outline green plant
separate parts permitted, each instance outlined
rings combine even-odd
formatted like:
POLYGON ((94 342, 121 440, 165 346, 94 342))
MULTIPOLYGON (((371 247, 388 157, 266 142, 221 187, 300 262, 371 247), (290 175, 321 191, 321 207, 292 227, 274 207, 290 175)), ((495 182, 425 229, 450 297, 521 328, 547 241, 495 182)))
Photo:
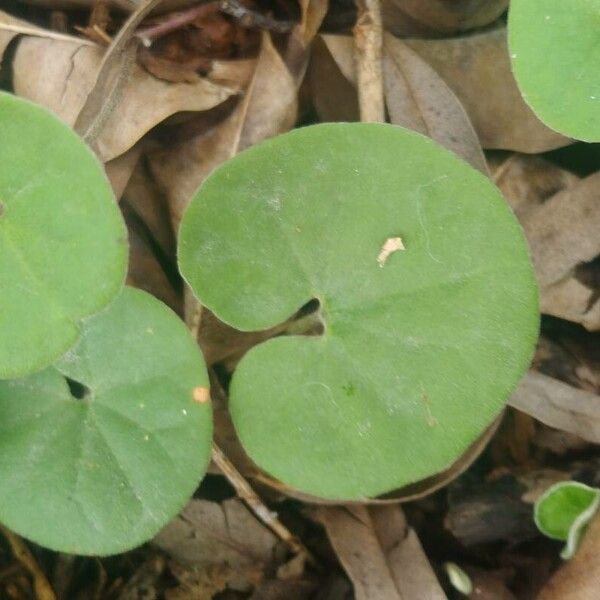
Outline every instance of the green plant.
POLYGON ((565 135, 589 142, 600 140, 600 74, 598 68, 600 61, 600 0, 511 0, 509 15, 509 43, 514 73, 524 98, 542 121, 552 128, 565 135))
POLYGON ((536 284, 522 231, 503 198, 488 180, 427 138, 394 126, 369 124, 329 124, 298 129, 246 151, 215 171, 201 187, 185 215, 180 231, 179 268, 202 304, 238 330, 257 330, 276 325, 316 298, 324 331, 322 335, 277 337, 252 349, 236 368, 231 385, 229 408, 240 440, 253 461, 289 486, 324 498, 356 500, 382 494, 439 472, 458 458, 500 411, 529 363, 537 335, 538 319, 536 284))
POLYGON ((81 140, 47 111, 7 94, 0 94, 0 290, 0 480, 0 520, 17 532, 52 549, 81 554, 109 554, 125 550, 146 541, 182 508, 204 473, 210 456, 212 424, 210 403, 193 400, 206 397, 208 379, 201 354, 182 323, 167 308, 144 292, 123 288, 127 248, 125 226, 102 168, 81 140))
POLYGON ((121 290, 126 271, 127 247, 125 226, 108 181, 99 163, 81 140, 45 109, 0 91, 0 251, 0 334, 4 342, 0 346, 0 378, 18 377, 50 365, 77 340, 81 320, 103 309, 121 290))
POLYGON ((574 481, 554 483, 537 501, 534 508, 534 520, 539 530, 548 537, 567 542, 561 553, 561 558, 568 559, 572 557, 587 526, 597 511, 600 504, 600 490, 574 481))
MULTIPOLYGON (((182 223, 179 252, 181 270, 200 300, 226 322, 241 330, 256 330, 280 323, 314 298, 320 305, 312 320, 322 323, 323 335, 279 337, 259 345, 242 359, 231 384, 231 414, 243 445, 258 465, 290 486, 326 498, 359 499, 378 495, 439 472, 455 461, 499 413, 530 360, 538 328, 537 291, 522 230, 491 182, 430 140, 400 128, 385 125, 341 124, 303 128, 248 150, 215 171, 201 187, 182 223)), ((18 533, 53 549, 80 554, 110 554, 130 548, 152 537, 182 507, 204 473, 210 454, 212 425, 207 376, 201 354, 181 322, 149 294, 122 287, 126 247, 124 226, 100 166, 73 134, 46 112, 4 93, 0 97, 0 198, 0 287, 11 292, 0 297, 0 336, 15 343, 16 352, 3 343, 0 357, 0 520, 18 533)))

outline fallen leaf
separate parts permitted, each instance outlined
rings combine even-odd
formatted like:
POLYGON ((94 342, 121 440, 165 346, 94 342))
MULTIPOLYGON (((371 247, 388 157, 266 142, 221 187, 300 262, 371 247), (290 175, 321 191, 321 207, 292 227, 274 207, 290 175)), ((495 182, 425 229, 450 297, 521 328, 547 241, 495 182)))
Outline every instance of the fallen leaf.
POLYGON ((119 201, 132 176, 141 154, 141 146, 138 144, 123 154, 105 164, 105 170, 116 198, 119 201))
POLYGON ((388 34, 384 39, 384 57, 383 61, 386 102, 392 123, 412 129, 430 137, 468 162, 483 173, 488 174, 486 162, 476 133, 467 114, 460 101, 433 68, 405 43, 388 34))
POLYGON ((415 533, 407 524, 403 513, 399 506, 366 507, 358 505, 345 507, 323 507, 318 509, 317 517, 323 524, 334 549, 353 584, 357 600, 389 599, 405 600, 421 598, 431 600, 441 600, 446 598, 415 533))
POLYGON ((600 396, 593 393, 575 388, 551 377, 531 370, 526 376, 510 399, 509 404, 515 408, 530 415, 548 426, 575 434, 585 440, 595 443, 600 443, 600 396))
POLYGON ((600 328, 600 306, 596 291, 576 279, 576 270, 579 265, 592 261, 600 252, 600 212, 597 205, 597 189, 600 182, 600 173, 595 173, 577 183, 573 186, 556 194, 542 204, 523 215, 521 219, 531 250, 532 257, 541 291, 541 308, 544 313, 578 322, 592 330, 600 328))
MULTIPOLYGON (((486 162, 476 134, 468 116, 457 97, 433 69, 403 41, 387 34, 384 38, 383 72, 384 76, 385 98, 391 122, 414 130, 428 136, 460 156, 483 173, 487 174, 486 162)), ((354 111, 356 95, 341 81, 344 79, 356 86, 356 74, 354 62, 354 45, 352 37, 336 35, 322 35, 321 39, 327 49, 321 49, 319 56, 326 63, 322 65, 315 64, 312 68, 312 88, 315 94, 315 103, 321 117, 327 120, 346 120, 354 111), (339 73, 328 82, 334 70, 327 52, 339 68, 339 73)))
POLYGON ((346 36, 319 35, 313 45, 308 77, 310 92, 315 109, 321 121, 326 122, 336 121, 349 122, 360 120, 357 92, 353 75, 353 64, 350 68, 350 78, 345 75, 338 62, 334 59, 330 45, 338 39, 345 40, 346 36))
POLYGON ((590 524, 582 539, 580 546, 572 559, 564 563, 562 567, 552 576, 537 596, 535 600, 597 600, 600 583, 600 564, 598 557, 600 550, 600 515, 597 514, 590 524))
POLYGON ((388 30, 401 35, 407 33, 402 29, 406 27, 407 17, 427 30, 448 34, 484 26, 493 22, 503 14, 508 5, 508 0, 438 0, 430 0, 426 2, 419 0, 382 0, 382 10, 384 17, 384 24, 388 30))
POLYGON ((157 182, 167 195, 173 222, 176 228, 184 211, 198 186, 213 169, 245 148, 292 127, 296 119, 297 107, 297 94, 296 83, 273 44, 269 34, 264 32, 262 46, 252 79, 240 102, 231 114, 217 122, 209 124, 193 137, 177 144, 162 148, 148 155, 151 168, 157 182))
POLYGON ((144 224, 125 202, 121 206, 128 229, 129 251, 129 261, 127 277, 127 284, 140 289, 147 291, 167 305, 177 313, 181 313, 181 300, 164 270, 154 251, 150 235, 144 224))
POLYGON ((533 153, 542 152, 569 144, 570 140, 554 132, 541 123, 522 99, 511 71, 506 38, 506 29, 502 27, 491 31, 458 38, 439 40, 421 40, 413 39, 404 41, 436 70, 461 101, 470 117, 483 147, 515 150, 521 152, 533 153))
POLYGON ((519 218, 523 217, 529 210, 538 206, 557 193, 574 185, 579 181, 579 177, 540 157, 522 154, 513 154, 501 159, 488 156, 488 162, 492 175, 492 179, 499 188, 519 218))
POLYGON ((191 500, 181 513, 155 537, 153 543, 183 565, 192 565, 196 568, 204 568, 211 565, 227 564, 241 574, 246 570, 260 571, 272 566, 275 559, 278 540, 274 534, 258 521, 239 499, 233 498, 220 504, 203 500, 191 500))
MULTIPOLYGON (((107 120, 96 142, 99 157, 106 163, 127 151, 151 129, 171 115, 184 111, 205 111, 219 105, 231 96, 237 93, 237 89, 221 86, 204 79, 192 83, 172 84, 157 79, 134 63, 117 104, 107 120)), ((69 125, 73 125, 94 85, 95 77, 102 60, 101 49, 49 39, 27 37, 20 41, 13 61, 13 80, 15 93, 48 107, 69 125)))

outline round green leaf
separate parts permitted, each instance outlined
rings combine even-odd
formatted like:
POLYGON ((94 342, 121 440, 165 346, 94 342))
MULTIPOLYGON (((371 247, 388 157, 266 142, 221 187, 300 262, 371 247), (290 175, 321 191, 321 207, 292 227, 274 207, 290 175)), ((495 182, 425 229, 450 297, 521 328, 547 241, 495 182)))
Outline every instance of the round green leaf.
POLYGON ((202 356, 182 322, 168 308, 144 292, 127 288, 105 311, 83 322, 80 341, 53 367, 22 379, 0 382, 0 520, 16 532, 47 547, 72 554, 109 554, 127 550, 149 539, 184 506, 206 469, 210 454, 212 425, 210 403, 193 400, 209 384, 202 356))
POLYGON ((567 542, 565 548, 561 554, 563 558, 571 558, 585 529, 597 510, 600 503, 600 490, 577 482, 569 481, 567 482, 560 482, 550 487, 537 501, 534 508, 534 520, 539 530, 545 535, 552 538, 567 542))
POLYGON ((511 0, 509 15, 509 44, 514 73, 524 98, 541 120, 550 127, 565 135, 586 141, 600 141, 600 26, 600 0, 511 0))
POLYGON ((109 184, 100 164, 81 140, 66 126, 44 109, 9 94, 0 93, 0 337, 0 379, 21 376, 48 366, 68 349, 78 338, 80 320, 101 310, 119 293, 125 277, 127 257, 126 229, 109 184))
POLYGON ((230 410, 241 441, 250 456, 267 472, 301 491, 327 498, 357 499, 387 492, 441 471, 461 455, 499 412, 529 363, 538 329, 536 286, 523 233, 505 201, 487 179, 429 139, 395 126, 370 124, 328 124, 298 129, 242 153, 208 177, 190 206, 181 225, 179 255, 182 273, 201 301, 227 323, 243 331, 273 327, 315 297, 319 302, 325 334, 316 337, 292 336, 274 338, 252 349, 239 364, 231 384, 230 410))

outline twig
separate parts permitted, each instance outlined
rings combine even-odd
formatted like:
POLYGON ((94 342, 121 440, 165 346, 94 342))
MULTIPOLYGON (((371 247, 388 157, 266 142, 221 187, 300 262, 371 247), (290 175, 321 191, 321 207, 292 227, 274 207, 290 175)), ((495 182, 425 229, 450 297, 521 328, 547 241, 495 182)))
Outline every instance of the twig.
POLYGON ((93 147, 102 129, 120 98, 123 86, 127 80, 136 58, 138 40, 133 35, 140 22, 163 0, 145 0, 129 17, 106 51, 100 65, 96 81, 81 110, 74 124, 75 131, 79 133, 89 145, 93 147))
POLYGON ((190 324, 190 330, 193 337, 195 341, 197 341, 200 329, 202 319, 203 311, 203 305, 199 302, 193 298, 192 302, 190 324))
POLYGON ((186 10, 172 13, 166 15, 156 24, 140 30, 135 34, 141 41, 145 47, 150 47, 153 41, 177 30, 192 22, 199 17, 210 14, 220 7, 220 3, 216 0, 193 7, 186 10))
POLYGON ((379 0, 357 0, 358 14, 356 23, 353 31, 355 44, 355 57, 357 72, 358 91, 361 121, 372 122, 385 122, 385 117, 383 83, 382 58, 383 37, 380 4, 379 0))
POLYGON ((97 47, 96 43, 90 40, 39 28, 5 23, 0 23, 0 30, 12 32, 19 34, 27 35, 55 40, 83 45, 97 47))
POLYGON ((296 24, 292 21, 279 21, 268 15, 262 14, 247 7, 239 0, 221 0, 221 11, 237 19, 244 28, 255 28, 278 33, 288 33, 296 24))
POLYGON ((53 591, 45 575, 37 563, 33 555, 21 538, 5 527, 0 525, 0 531, 7 540, 15 557, 32 576, 37 600, 56 600, 56 596, 53 591))
POLYGON ((212 458, 214 462, 219 468, 236 491, 241 500, 248 506, 261 522, 267 526, 279 537, 297 554, 304 554, 310 561, 314 563, 314 559, 306 547, 281 523, 276 514, 270 511, 245 479, 222 451, 217 444, 213 442, 212 458))

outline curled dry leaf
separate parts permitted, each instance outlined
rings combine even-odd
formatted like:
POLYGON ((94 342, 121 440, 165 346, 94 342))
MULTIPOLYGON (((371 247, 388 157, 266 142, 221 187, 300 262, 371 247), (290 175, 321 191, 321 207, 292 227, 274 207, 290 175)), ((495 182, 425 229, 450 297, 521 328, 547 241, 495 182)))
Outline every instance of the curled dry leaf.
POLYGON ((554 428, 575 434, 585 440, 595 443, 600 443, 600 395, 573 387, 549 376, 531 370, 525 377, 516 391, 510 399, 509 404, 515 408, 532 416, 543 423, 554 428))
POLYGON ((597 190, 600 183, 600 173, 596 173, 582 180, 575 185, 556 194, 536 208, 529 210, 521 219, 531 250, 533 260, 541 290, 541 308, 544 313, 578 322, 591 330, 600 329, 600 300, 596 290, 583 284, 575 276, 577 267, 581 264, 590 262, 600 254, 600 212, 597 206, 597 190))
POLYGON ((488 32, 464 37, 441 40, 406 40, 407 44, 435 69, 460 99, 471 119, 484 148, 508 149, 528 153, 542 152, 566 145, 571 141, 551 130, 541 123, 522 99, 511 71, 505 28, 499 28, 488 32))
POLYGON ((167 195, 173 224, 177 227, 190 198, 207 175, 215 168, 238 152, 261 140, 275 135, 292 127, 296 119, 297 109, 297 94, 296 83, 273 44, 269 34, 265 32, 253 76, 239 104, 226 118, 206 126, 195 137, 149 154, 150 165, 157 182, 167 195))
POLYGON ((12 40, 19 34, 16 28, 21 27, 32 27, 29 23, 13 17, 4 11, 0 11, 0 67, 2 67, 4 54, 12 40))
MULTIPOLYGON (((151 129, 168 117, 182 111, 205 111, 218 105, 240 90, 235 88, 218 85, 205 79, 189 84, 173 84, 156 79, 135 63, 116 105, 107 120, 97 140, 98 156, 105 162, 111 160, 127 151, 151 129)), ((13 63, 13 78, 15 93, 48 107, 69 125, 73 125, 94 84, 96 75, 102 59, 101 49, 85 45, 78 46, 72 43, 49 39, 26 37, 19 43, 13 63)))
POLYGON ((404 600, 420 598, 431 600, 445 600, 445 595, 422 548, 416 533, 407 524, 400 506, 365 507, 357 505, 350 507, 320 507, 315 515, 323 524, 334 549, 354 585, 355 596, 357 600, 383 599, 388 600, 404 600))
POLYGON ((447 34, 485 26, 493 22, 501 16, 508 6, 508 0, 430 0, 426 2, 422 0, 382 0, 382 7, 385 27, 393 33, 400 35, 437 32, 447 34))

